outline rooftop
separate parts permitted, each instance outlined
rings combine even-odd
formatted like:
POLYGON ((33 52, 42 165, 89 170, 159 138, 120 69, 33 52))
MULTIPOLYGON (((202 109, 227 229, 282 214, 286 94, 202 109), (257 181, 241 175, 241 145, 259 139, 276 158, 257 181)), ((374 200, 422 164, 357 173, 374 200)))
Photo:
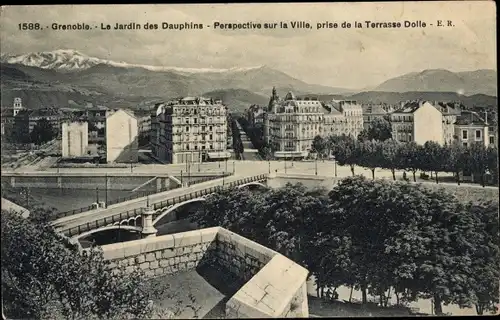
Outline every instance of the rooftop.
POLYGON ((457 125, 471 125, 486 126, 488 125, 485 120, 481 117, 480 117, 478 113, 474 112, 475 111, 464 110, 457 118, 456 122, 454 123, 457 125))

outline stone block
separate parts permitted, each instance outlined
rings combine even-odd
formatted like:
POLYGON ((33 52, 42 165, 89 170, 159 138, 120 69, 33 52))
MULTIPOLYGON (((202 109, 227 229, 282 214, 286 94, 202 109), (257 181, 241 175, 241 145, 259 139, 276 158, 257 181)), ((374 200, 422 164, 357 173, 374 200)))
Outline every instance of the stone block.
POLYGON ((159 264, 157 260, 150 262, 150 269, 157 269, 159 266, 159 264))
POLYGON ((132 265, 127 267, 126 266, 125 272, 130 273, 134 272, 136 268, 137 267, 132 265))
POLYGON ((149 269, 149 262, 145 262, 143 263, 142 263, 139 265, 140 269, 144 270, 149 269))
POLYGON ((154 277, 155 275, 155 271, 153 270, 146 270, 145 272, 145 276, 149 278, 154 277))
POLYGON ((151 262, 151 261, 155 261, 156 259, 155 253, 150 253, 146 254, 146 261, 151 262))
POLYGON ((177 256, 174 258, 175 264, 179 264, 181 262, 181 258, 177 256))
POLYGON ((191 252, 194 253, 198 253, 203 251, 202 245, 200 244, 198 244, 196 245, 191 248, 191 252))
POLYGON ((172 265, 170 268, 172 273, 176 273, 179 272, 179 268, 178 265, 172 265))
POLYGON ((183 247, 193 245, 201 242, 202 237, 201 236, 201 231, 199 230, 194 230, 192 231, 191 231, 180 233, 173 234, 175 240, 178 245, 183 247))
POLYGON ((155 255, 156 260, 160 260, 162 257, 162 251, 157 251, 156 250, 155 255))
POLYGON ((159 261, 159 266, 163 268, 170 266, 169 265, 168 261, 169 260, 163 259, 159 261))
POLYGON ((186 262, 182 262, 177 265, 179 271, 186 271, 187 269, 187 264, 186 262))
POLYGON ((162 268, 164 274, 172 274, 173 272, 171 267, 164 267, 166 268, 162 268))
POLYGON ((180 262, 185 263, 183 262, 188 262, 189 260, 188 255, 184 255, 180 257, 180 262))
POLYGON ((129 257, 128 260, 128 265, 131 266, 135 265, 135 257, 129 257))
POLYGON ((125 267, 129 266, 129 262, 128 258, 126 259, 124 259, 119 262, 119 266, 121 267, 125 267))
POLYGON ((194 262, 188 262, 187 265, 187 269, 190 270, 196 267, 196 263, 194 262))
POLYGON ((162 268, 156 268, 154 271, 155 276, 159 276, 164 274, 164 269, 162 268))
POLYGON ((183 247, 179 247, 175 249, 175 254, 176 256, 180 256, 184 254, 184 249, 183 247))
POLYGON ((145 262, 146 260, 145 261, 145 257, 144 255, 140 255, 136 257, 135 258, 135 264, 141 264, 145 262))
POLYGON ((178 263, 175 258, 176 257, 168 259, 168 264, 171 266, 176 265, 178 263))
POLYGON ((162 254, 163 258, 168 258, 166 259, 171 258, 176 256, 176 255, 175 251, 171 249, 165 249, 162 254))

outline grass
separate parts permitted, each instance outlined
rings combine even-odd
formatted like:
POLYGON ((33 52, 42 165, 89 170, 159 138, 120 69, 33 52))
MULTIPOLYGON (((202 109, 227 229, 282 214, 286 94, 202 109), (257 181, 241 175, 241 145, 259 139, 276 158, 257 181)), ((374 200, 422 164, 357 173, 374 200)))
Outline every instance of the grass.
POLYGON ((309 311, 310 315, 322 317, 386 317, 409 316, 410 314, 409 309, 402 307, 388 307, 384 308, 372 305, 364 305, 352 303, 345 303, 338 301, 327 301, 316 297, 308 296, 309 311))
POLYGON ((434 189, 438 189, 442 188, 453 195, 462 202, 467 202, 474 201, 472 202, 485 201, 494 201, 498 202, 499 192, 499 188, 479 188, 476 186, 461 185, 441 184, 426 183, 422 185, 428 188, 434 189))

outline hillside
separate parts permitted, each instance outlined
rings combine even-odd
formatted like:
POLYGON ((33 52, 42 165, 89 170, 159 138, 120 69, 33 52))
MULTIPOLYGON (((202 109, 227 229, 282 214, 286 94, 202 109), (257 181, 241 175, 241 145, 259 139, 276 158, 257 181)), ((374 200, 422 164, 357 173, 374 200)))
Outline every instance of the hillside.
POLYGON ((347 99, 355 100, 361 103, 378 103, 397 104, 402 101, 413 100, 444 101, 460 101, 465 105, 470 107, 475 106, 491 107, 498 108, 498 102, 496 97, 480 94, 469 96, 462 95, 452 92, 406 92, 402 93, 394 92, 389 92, 367 91, 344 97, 347 99))
POLYGON ((226 90, 218 90, 207 92, 202 95, 205 97, 214 98, 218 98, 222 99, 223 103, 229 107, 231 112, 245 112, 251 104, 257 104, 263 106, 267 105, 269 101, 269 97, 253 93, 247 90, 241 89, 228 89, 226 90))
POLYGON ((373 91, 394 92, 410 92, 414 91, 421 92, 454 92, 466 95, 483 94, 493 96, 497 96, 497 72, 494 70, 480 70, 464 72, 453 72, 441 69, 433 69, 410 73, 394 78, 388 80, 376 87, 373 91))

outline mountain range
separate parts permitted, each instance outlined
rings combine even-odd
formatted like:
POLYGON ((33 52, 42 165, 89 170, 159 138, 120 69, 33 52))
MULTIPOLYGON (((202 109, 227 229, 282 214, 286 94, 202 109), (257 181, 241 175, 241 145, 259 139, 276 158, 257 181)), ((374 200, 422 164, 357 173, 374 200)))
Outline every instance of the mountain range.
POLYGON ((379 101, 389 103, 400 98, 396 103, 410 96, 430 100, 467 100, 474 104, 483 103, 496 105, 496 70, 482 70, 455 73, 450 71, 438 69, 412 73, 388 80, 366 92, 359 90, 332 87, 307 83, 268 66, 238 67, 226 69, 164 67, 131 64, 87 56, 75 50, 57 50, 49 52, 39 52, 20 55, 2 55, 0 59, 2 106, 11 106, 14 97, 21 97, 30 108, 52 105, 57 106, 72 106, 84 105, 88 102, 116 107, 135 107, 153 101, 191 95, 202 95, 221 99, 235 111, 245 109, 251 104, 266 104, 272 87, 275 86, 278 92, 284 94, 290 90, 299 95, 333 95, 337 98, 355 99, 364 102, 379 101))

